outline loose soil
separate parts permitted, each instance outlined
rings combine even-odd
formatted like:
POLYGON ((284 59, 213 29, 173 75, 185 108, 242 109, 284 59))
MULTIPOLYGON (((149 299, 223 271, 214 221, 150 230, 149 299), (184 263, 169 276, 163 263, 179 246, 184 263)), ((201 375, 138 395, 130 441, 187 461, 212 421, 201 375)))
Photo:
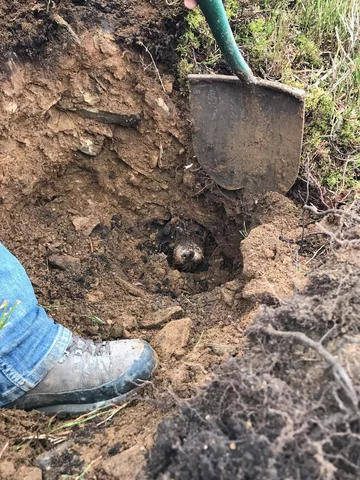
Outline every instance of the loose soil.
MULTIPOLYGON (((143 392, 104 424, 95 419, 66 430, 62 442, 56 447, 56 438, 48 434, 47 418, 37 413, 14 412, 5 409, 0 412, 0 478, 58 479, 63 475, 79 476, 89 466, 85 478, 142 478, 145 452, 153 446, 157 425, 181 402, 195 395, 199 387, 210 380, 213 369, 229 358, 241 356, 246 348, 244 334, 259 303, 274 305, 303 285, 305 273, 320 261, 324 250, 311 259, 324 240, 312 240, 299 257, 297 244, 292 241, 301 237, 302 213, 290 200, 274 193, 258 199, 243 199, 240 192, 227 192, 214 185, 199 167, 191 149, 191 124, 186 100, 178 94, 171 64, 182 20, 166 17, 158 2, 131 4, 127 2, 73 2, 65 0, 49 5, 19 1, 0 5, 3 68, 0 87, 0 154, 1 208, 0 239, 21 261, 30 277, 40 303, 55 320, 83 337, 108 340, 135 337, 149 341, 158 351, 160 363, 156 373, 143 392), (205 258, 201 265, 191 270, 175 268, 172 258, 175 225, 180 225, 191 238, 199 229, 205 258), (39 469, 39 455, 60 448, 52 457, 50 468, 39 469), (153 58, 135 42, 140 40, 154 54, 153 58)), ((63 421, 54 419, 52 428, 63 425, 63 421)))

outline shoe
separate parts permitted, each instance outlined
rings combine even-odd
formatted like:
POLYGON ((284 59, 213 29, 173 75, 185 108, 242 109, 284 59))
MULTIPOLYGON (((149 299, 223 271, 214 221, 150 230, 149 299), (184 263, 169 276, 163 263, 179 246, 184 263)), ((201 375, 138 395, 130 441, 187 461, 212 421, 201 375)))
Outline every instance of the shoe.
POLYGON ((42 380, 38 385, 7 407, 28 410, 38 410, 47 414, 76 415, 83 414, 98 408, 120 403, 141 387, 141 381, 149 380, 156 366, 157 360, 156 354, 147 342, 140 340, 126 340, 102 342, 96 342, 73 336, 71 344, 59 362, 42 380))

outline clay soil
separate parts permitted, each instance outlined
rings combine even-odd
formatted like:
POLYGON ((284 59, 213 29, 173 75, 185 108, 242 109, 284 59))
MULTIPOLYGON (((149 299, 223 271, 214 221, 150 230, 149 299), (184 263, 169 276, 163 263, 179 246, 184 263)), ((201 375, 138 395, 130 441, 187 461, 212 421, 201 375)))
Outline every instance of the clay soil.
POLYGON ((174 72, 176 40, 183 27, 182 18, 170 18, 157 2, 66 1, 54 2, 0 2, 2 74, 0 88, 0 177, 1 183, 0 240, 19 258, 30 277, 39 301, 51 317, 84 337, 107 340, 136 337, 149 341, 159 353, 159 367, 153 379, 140 393, 110 417, 106 415, 53 432, 64 425, 64 419, 49 419, 36 412, 25 413, 3 409, 0 413, 0 478, 57 479, 66 474, 72 478, 141 478, 147 450, 153 446, 158 422, 172 413, 177 404, 195 395, 199 387, 210 380, 213 369, 231 357, 241 356, 246 346, 244 333, 259 302, 275 305, 281 297, 291 295, 313 263, 305 264, 320 245, 310 244, 308 258, 297 257, 295 244, 278 238, 297 239, 301 234, 301 213, 291 201, 274 193, 246 204, 239 193, 225 192, 212 183, 196 162, 191 151, 191 124, 186 99, 178 94, 174 72), (179 223, 191 233, 199 227, 204 235, 205 263, 194 271, 178 271, 171 262, 169 228, 179 223))

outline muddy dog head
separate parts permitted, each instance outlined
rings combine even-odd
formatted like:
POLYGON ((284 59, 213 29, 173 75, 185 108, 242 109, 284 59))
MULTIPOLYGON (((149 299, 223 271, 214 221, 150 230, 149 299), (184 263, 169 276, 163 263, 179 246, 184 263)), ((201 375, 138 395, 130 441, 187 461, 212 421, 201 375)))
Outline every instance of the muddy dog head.
POLYGON ((204 250, 207 233, 203 227, 194 222, 184 221, 176 218, 171 220, 167 226, 172 239, 170 243, 171 251, 171 262, 178 270, 191 272, 201 265, 204 260, 204 250))

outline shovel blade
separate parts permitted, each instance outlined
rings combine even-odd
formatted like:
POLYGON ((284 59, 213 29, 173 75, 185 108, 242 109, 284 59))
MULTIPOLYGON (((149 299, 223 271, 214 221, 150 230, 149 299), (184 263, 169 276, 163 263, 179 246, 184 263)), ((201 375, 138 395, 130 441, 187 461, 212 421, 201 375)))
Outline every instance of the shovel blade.
POLYGON ((302 143, 304 119, 304 92, 273 82, 262 81, 249 85, 240 82, 238 77, 213 75, 190 75, 190 104, 194 125, 193 142, 195 154, 199 162, 212 179, 222 187, 229 190, 243 189, 252 196, 271 191, 286 193, 295 182, 299 168, 302 143))

